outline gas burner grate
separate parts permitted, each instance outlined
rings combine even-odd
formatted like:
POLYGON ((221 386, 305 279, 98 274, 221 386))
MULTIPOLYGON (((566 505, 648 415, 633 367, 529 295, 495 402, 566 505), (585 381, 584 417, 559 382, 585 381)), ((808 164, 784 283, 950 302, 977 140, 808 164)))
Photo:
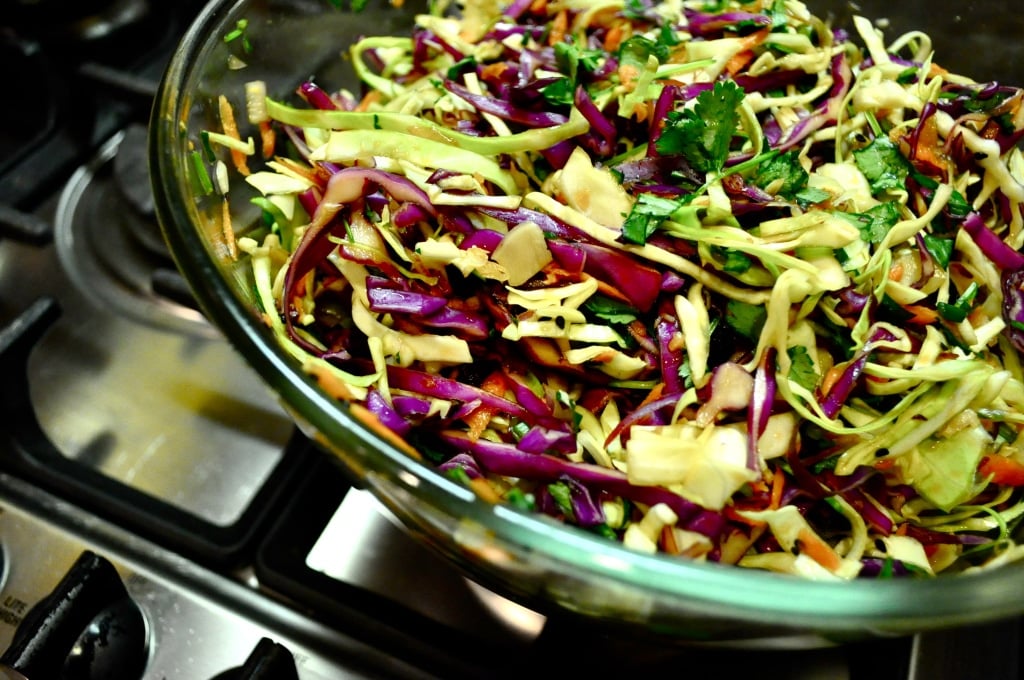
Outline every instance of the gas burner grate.
POLYGON ((277 464, 236 521, 226 525, 209 521, 66 456, 54 445, 40 426, 29 395, 28 362, 33 349, 61 316, 61 309, 54 299, 41 298, 0 332, 0 373, 6 377, 0 384, 0 467, 77 504, 87 511, 102 516, 203 563, 226 566, 239 562, 252 547, 266 523, 289 493, 294 479, 312 454, 312 445, 298 433, 293 434, 277 464))

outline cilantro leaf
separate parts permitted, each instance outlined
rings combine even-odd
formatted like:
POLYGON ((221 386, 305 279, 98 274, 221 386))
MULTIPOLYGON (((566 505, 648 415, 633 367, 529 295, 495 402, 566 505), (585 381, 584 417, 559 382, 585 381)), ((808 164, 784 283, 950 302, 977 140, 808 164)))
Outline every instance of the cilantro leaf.
POLYGON ((940 302, 936 302, 936 309, 942 317, 952 322, 957 323, 964 321, 972 309, 973 303, 978 291, 978 283, 973 281, 956 302, 952 304, 940 302))
POLYGON ((767 317, 766 307, 759 305, 753 305, 735 300, 729 300, 726 307, 725 321, 732 328, 741 335, 755 343, 757 342, 767 317))
POLYGON ((883 202, 863 213, 848 213, 840 211, 834 214, 847 220, 860 230, 862 240, 868 243, 877 244, 883 240, 889 231, 900 219, 901 215, 896 202, 883 202))
POLYGON ((633 205, 623 224, 622 236, 625 241, 641 245, 645 245, 647 239, 658 227, 667 218, 681 206, 679 202, 664 198, 648 193, 642 193, 633 205))
POLYGON ((618 52, 619 63, 623 65, 633 65, 644 69, 650 56, 655 56, 659 63, 664 63, 669 58, 669 46, 653 40, 643 35, 634 35, 621 43, 618 52))
POLYGON ((629 304, 597 294, 591 296, 584 304, 584 308, 596 317, 612 324, 627 324, 637 319, 637 310, 629 304))
POLYGON ((886 136, 880 135, 866 146, 853 152, 855 163, 868 180, 873 194, 890 189, 900 189, 904 187, 906 179, 912 170, 912 166, 903 155, 896 144, 886 136))
POLYGON ((556 43, 554 47, 555 56, 561 72, 567 73, 571 81, 575 84, 578 80, 581 68, 587 71, 594 71, 599 65, 601 60, 605 53, 601 50, 593 49, 586 49, 578 46, 570 39, 564 42, 556 43))
POLYGON ((738 107, 744 97, 744 91, 734 81, 721 81, 715 83, 714 87, 699 94, 693 107, 680 111, 670 112, 661 135, 656 142, 656 150, 663 155, 683 155, 693 168, 705 173, 721 171, 727 158, 731 142, 739 121, 738 107))
POLYGON ((800 206, 805 208, 815 204, 819 204, 831 198, 831 194, 825 190, 809 187, 799 191, 794 194, 794 198, 800 206))
POLYGON ((575 87, 573 81, 567 77, 562 77, 541 88, 541 92, 547 102, 553 105, 572 105, 574 101, 575 91, 575 87))
POLYGON ((784 198, 793 198, 806 187, 809 177, 799 161, 799 153, 795 150, 779 155, 774 155, 768 158, 759 165, 753 177, 754 183, 762 189, 781 180, 781 185, 776 193, 784 198))
POLYGON ((923 238, 925 246, 929 253, 943 269, 947 269, 949 265, 954 245, 954 239, 936 236, 931 234, 924 234, 923 238))
POLYGON ((813 392, 819 381, 819 375, 815 369, 813 361, 806 347, 800 346, 787 348, 787 353, 790 359, 791 363, 789 378, 805 389, 813 392))
POLYGON ((732 273, 741 274, 747 272, 754 263, 749 256, 738 250, 717 246, 713 246, 711 250, 722 264, 723 270, 732 273))

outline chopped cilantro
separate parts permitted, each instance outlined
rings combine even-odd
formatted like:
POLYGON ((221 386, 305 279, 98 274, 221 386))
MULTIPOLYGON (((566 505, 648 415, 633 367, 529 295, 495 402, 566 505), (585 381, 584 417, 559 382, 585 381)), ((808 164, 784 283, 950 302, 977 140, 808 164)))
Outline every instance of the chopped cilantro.
POLYGON ((252 47, 246 32, 248 25, 248 19, 239 19, 236 23, 235 28, 231 31, 224 35, 223 39, 226 44, 234 41, 239 40, 245 53, 251 53, 252 47))
POLYGON ((637 319, 637 310, 628 304, 596 293, 584 303, 584 308, 599 319, 612 324, 627 324, 637 319))
POLYGON ((923 238, 925 246, 928 252, 943 269, 947 269, 950 262, 954 246, 954 239, 950 238, 936 236, 931 234, 924 234, 923 238))
POLYGON ((664 63, 669 55, 669 47, 642 35, 634 35, 621 43, 618 52, 619 63, 625 65, 634 65, 643 68, 647 66, 648 58, 652 55, 656 57, 659 63, 664 63))
POLYGON ((821 203, 831 198, 831 194, 824 190, 809 187, 801 190, 795 193, 794 197, 799 205, 804 208, 821 203))
POLYGON ((848 213, 840 211, 833 213, 845 219, 853 224, 860 230, 862 240, 868 243, 877 244, 883 240, 889 231, 899 220, 901 216, 898 206, 896 202, 883 202, 863 213, 848 213))
POLYGON ((471 56, 467 56, 454 63, 447 71, 446 75, 449 80, 459 80, 463 74, 470 71, 474 71, 477 65, 477 61, 475 57, 471 56))
POLYGON ((516 507, 528 511, 534 511, 536 507, 535 500, 532 494, 528 494, 518 487, 511 487, 506 493, 504 497, 507 502, 516 507))
POLYGON ((834 470, 839 461, 839 456, 837 455, 826 458, 811 466, 811 471, 815 474, 819 474, 828 471, 834 470))
POLYGON ((857 166, 869 181, 872 192, 876 194, 886 190, 904 188, 906 179, 913 168, 900 151, 897 145, 885 135, 879 135, 866 146, 853 152, 854 159, 857 166))
POLYGON ((897 82, 904 85, 913 83, 917 81, 919 69, 916 67, 907 67, 897 75, 897 82))
POLYGON ((753 342, 757 343, 767 317, 766 307, 759 305, 753 305, 736 300, 729 300, 727 304, 725 318, 726 323, 738 333, 753 342))
POLYGON ((573 39, 554 44, 555 57, 561 71, 568 74, 573 83, 577 83, 581 68, 587 71, 595 71, 605 53, 601 50, 595 49, 587 49, 577 46, 573 39))
POLYGON ((561 512, 568 518, 574 518, 575 514, 573 508, 571 497, 571 491, 568 485, 563 482, 555 482, 548 485, 547 489, 553 499, 561 512))
POLYGON ((908 311, 892 298, 888 295, 884 295, 878 307, 878 320, 885 321, 901 327, 904 324, 915 315, 908 311))
POLYGON ((978 291, 978 283, 973 281, 955 303, 951 304, 940 302, 936 303, 936 309, 942 317, 952 322, 957 323, 964 321, 971 310, 973 303, 978 291))
POLYGON ((744 97, 744 91, 734 81, 718 81, 713 88, 701 93, 696 99, 696 104, 691 108, 669 113, 664 130, 656 143, 656 150, 663 155, 683 155, 692 167, 702 172, 719 172, 724 166, 739 120, 737 108, 744 97))
POLYGON ((573 81, 567 77, 562 77, 541 88, 541 92, 547 102, 553 105, 572 105, 574 100, 575 92, 575 87, 573 81))
POLYGON ((713 247, 712 250, 722 264, 724 271, 737 274, 741 274, 747 272, 754 263, 749 256, 738 250, 720 247, 713 247))
POLYGON ((768 13, 771 18, 771 30, 774 32, 784 32, 788 25, 788 18, 785 5, 786 0, 773 0, 768 13))
POLYGON ((781 184, 776 193, 785 198, 794 198, 796 194, 805 188, 809 177, 799 161, 799 153, 795 150, 782 154, 771 154, 758 166, 752 180, 757 186, 764 188, 781 180, 781 184))
POLYGON ((648 9, 648 5, 642 0, 626 0, 622 12, 623 16, 630 19, 640 19, 644 18, 648 9))
POLYGON ((678 374, 683 384, 684 389, 688 389, 694 386, 692 375, 692 369, 687 358, 685 357, 680 363, 678 369, 678 374))
POLYGON ((791 380, 809 391, 813 391, 817 385, 820 377, 815 369, 813 361, 806 347, 800 346, 787 348, 787 353, 791 362, 791 366, 789 376, 791 380))
POLYGON ((648 237, 652 235, 661 223, 680 207, 680 202, 664 198, 648 193, 642 193, 634 204, 623 225, 622 236, 625 241, 641 245, 645 244, 648 237))

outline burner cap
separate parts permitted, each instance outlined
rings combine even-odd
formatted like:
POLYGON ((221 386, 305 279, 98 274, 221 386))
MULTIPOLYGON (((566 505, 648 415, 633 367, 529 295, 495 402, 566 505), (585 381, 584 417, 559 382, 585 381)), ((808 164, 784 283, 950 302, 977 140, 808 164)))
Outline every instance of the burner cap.
POLYGON ((156 272, 177 271, 153 213, 146 164, 146 135, 143 126, 134 126, 117 135, 101 149, 96 158, 76 172, 62 193, 55 218, 54 237, 58 256, 69 277, 89 301, 93 301, 101 308, 157 327, 193 333, 208 337, 218 337, 217 332, 198 311, 163 293, 153 282, 156 272))

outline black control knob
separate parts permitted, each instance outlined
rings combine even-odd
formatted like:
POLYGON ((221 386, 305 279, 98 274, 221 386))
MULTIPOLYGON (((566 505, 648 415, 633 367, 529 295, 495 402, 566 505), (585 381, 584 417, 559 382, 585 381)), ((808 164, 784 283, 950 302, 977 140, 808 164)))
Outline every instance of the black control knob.
POLYGON ((128 680, 142 677, 147 657, 147 645, 145 621, 137 605, 131 599, 117 571, 109 561, 87 550, 80 556, 51 593, 30 609, 16 631, 10 646, 0 658, 0 678, 6 672, 14 677, 16 672, 29 680, 128 680))
POLYGON ((262 638, 250 654, 243 666, 226 671, 217 675, 213 680, 299 680, 293 656, 286 647, 267 638, 262 638))

